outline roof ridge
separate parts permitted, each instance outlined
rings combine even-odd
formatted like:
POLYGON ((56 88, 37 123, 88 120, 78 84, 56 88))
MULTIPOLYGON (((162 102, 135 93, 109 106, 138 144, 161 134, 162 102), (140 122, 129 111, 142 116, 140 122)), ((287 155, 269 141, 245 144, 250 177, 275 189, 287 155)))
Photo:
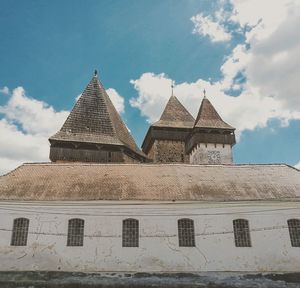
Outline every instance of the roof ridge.
POLYGON ((17 170, 17 169, 21 168, 21 167, 26 165, 26 163, 22 163, 22 164, 14 168, 13 170, 9 171, 2 175, 0 175, 0 179, 2 177, 8 176, 7 175, 11 174, 17 170))
POLYGON ((167 166, 175 166, 198 167, 227 167, 234 168, 238 167, 271 166, 285 166, 291 168, 293 168, 299 171, 298 169, 292 166, 285 163, 251 163, 247 164, 243 163, 237 164, 198 164, 176 163, 163 163, 159 164, 149 163, 104 163, 82 162, 70 162, 66 163, 46 162, 34 162, 30 163, 24 163, 13 170, 7 173, 7 174, 23 166, 49 166, 47 165, 56 166, 110 166, 114 167, 119 166, 143 166, 147 167, 152 166, 156 167, 167 166))

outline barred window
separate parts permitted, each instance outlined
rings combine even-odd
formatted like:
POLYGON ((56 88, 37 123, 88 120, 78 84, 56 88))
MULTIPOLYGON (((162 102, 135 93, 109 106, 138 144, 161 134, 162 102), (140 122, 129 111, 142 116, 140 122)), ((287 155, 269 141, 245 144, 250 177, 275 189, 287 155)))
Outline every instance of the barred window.
POLYGON ((29 225, 29 219, 25 218, 16 218, 15 220, 14 218, 13 226, 11 242, 11 246, 25 246, 27 245, 27 241, 29 225))
POLYGON ((84 232, 84 221, 83 219, 73 218, 75 219, 70 219, 68 223, 68 231, 67 242, 67 246, 83 246, 84 232))
POLYGON ((139 221, 135 219, 125 219, 124 221, 123 219, 122 236, 122 246, 125 247, 138 247, 139 245, 139 221))
POLYGON ((291 245, 293 247, 300 247, 300 220, 298 219, 290 219, 287 221, 289 230, 291 245))
POLYGON ((191 219, 179 219, 178 222, 178 230, 179 246, 182 247, 194 247, 195 245, 195 240, 194 225, 194 221, 191 219))
POLYGON ((250 235, 249 224, 248 220, 244 219, 235 219, 237 220, 233 220, 234 235, 235 241, 235 246, 238 247, 251 247, 251 242, 250 235))

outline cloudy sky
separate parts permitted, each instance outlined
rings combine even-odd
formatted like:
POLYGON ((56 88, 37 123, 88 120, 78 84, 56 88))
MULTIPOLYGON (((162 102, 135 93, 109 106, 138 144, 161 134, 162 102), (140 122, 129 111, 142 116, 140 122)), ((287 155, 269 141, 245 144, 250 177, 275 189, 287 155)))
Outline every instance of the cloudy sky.
POLYGON ((48 161, 49 147, 47 138, 59 129, 78 97, 92 77, 94 69, 98 69, 101 80, 139 145, 142 141, 150 123, 158 119, 171 93, 171 80, 175 81, 174 93, 193 115, 197 113, 205 87, 208 97, 220 113, 224 120, 237 128, 238 142, 234 148, 235 163, 286 163, 300 168, 300 0, 202 0, 122 0, 102 1, 98 0, 78 1, 74 0, 30 1, 0 1, 0 175, 24 162, 48 161))

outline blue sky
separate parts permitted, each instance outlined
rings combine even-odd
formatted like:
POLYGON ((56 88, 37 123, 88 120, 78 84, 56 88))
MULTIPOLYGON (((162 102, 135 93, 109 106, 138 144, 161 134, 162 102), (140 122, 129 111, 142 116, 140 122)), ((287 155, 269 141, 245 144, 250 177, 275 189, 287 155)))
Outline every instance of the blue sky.
POLYGON ((239 140, 234 149, 235 163, 287 163, 293 165, 300 163, 300 101, 298 96, 300 71, 299 54, 300 36, 291 34, 290 30, 297 27, 299 5, 295 1, 279 0, 275 6, 272 1, 245 0, 211 1, 181 0, 95 1, 20 1, 0 1, 0 129, 0 173, 13 168, 21 162, 44 161, 48 158, 48 149, 47 137, 57 130, 74 104, 76 98, 83 90, 92 76, 94 69, 98 69, 101 81, 120 105, 121 114, 139 146, 150 124, 158 118, 171 92, 170 85, 172 79, 176 82, 175 94, 195 116, 202 98, 202 90, 206 88, 208 97, 226 121, 237 127, 239 140))

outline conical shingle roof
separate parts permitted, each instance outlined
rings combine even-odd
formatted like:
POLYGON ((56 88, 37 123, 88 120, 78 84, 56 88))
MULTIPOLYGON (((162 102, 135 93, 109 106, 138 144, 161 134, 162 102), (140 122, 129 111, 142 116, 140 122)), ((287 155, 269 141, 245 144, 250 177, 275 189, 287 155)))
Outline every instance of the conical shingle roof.
POLYGON ((193 117, 181 103, 176 97, 172 95, 169 100, 161 116, 159 121, 155 122, 152 126, 157 127, 165 127, 186 128, 192 128, 195 121, 193 117))
POLYGON ((95 75, 90 82, 76 103, 62 127, 58 132, 49 139, 50 140, 82 142, 86 142, 99 144, 122 145, 127 147, 139 154, 145 155, 140 151, 110 99, 101 83, 95 75))
POLYGON ((222 119, 209 100, 205 97, 204 97, 201 104, 195 123, 194 127, 203 128, 208 128, 227 129, 236 129, 231 126, 222 120, 222 119))

